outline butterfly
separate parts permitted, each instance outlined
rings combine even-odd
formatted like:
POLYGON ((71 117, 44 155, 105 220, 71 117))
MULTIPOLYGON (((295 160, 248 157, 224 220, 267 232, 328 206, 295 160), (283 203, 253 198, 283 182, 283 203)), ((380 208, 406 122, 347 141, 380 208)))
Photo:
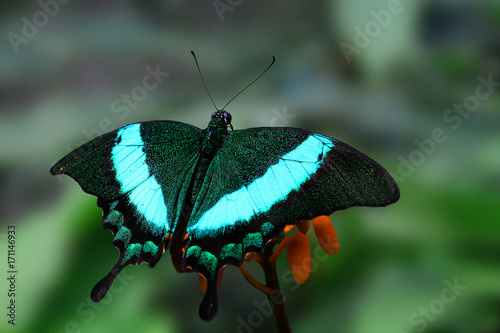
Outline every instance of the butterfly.
POLYGON ((218 275, 225 265, 240 265, 249 252, 262 253, 269 241, 283 236, 285 226, 354 206, 385 206, 398 201, 400 193, 397 184, 387 171, 372 159, 341 141, 316 133, 301 129, 288 127, 263 127, 233 130, 232 117, 224 108, 213 113, 206 129, 175 121, 152 121, 131 124, 98 137, 72 151, 53 166, 50 171, 53 175, 65 174, 75 179, 84 191, 97 197, 97 205, 103 210, 103 228, 111 230, 114 236, 113 245, 119 249, 118 260, 109 273, 95 285, 91 293, 91 300, 98 302, 104 297, 118 274, 128 265, 147 264, 152 267, 158 262, 164 252, 170 249, 175 267, 181 271, 194 271, 206 277, 207 288, 199 310, 200 317, 207 321, 213 319, 217 311, 218 275))

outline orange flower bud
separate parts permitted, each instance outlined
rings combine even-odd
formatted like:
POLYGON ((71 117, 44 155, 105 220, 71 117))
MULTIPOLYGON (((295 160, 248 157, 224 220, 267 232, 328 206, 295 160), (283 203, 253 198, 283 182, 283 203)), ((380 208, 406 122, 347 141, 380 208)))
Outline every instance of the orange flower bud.
POLYGON ((202 274, 198 273, 200 287, 203 294, 204 295, 206 294, 207 286, 207 281, 205 277, 202 274))
POLYGON ((311 270, 311 266, 310 249, 309 242, 308 238, 304 234, 299 232, 290 237, 287 249, 287 259, 290 270, 293 276, 297 283, 301 284, 305 282, 308 278, 310 274, 311 270))
POLYGON ((334 227, 329 217, 327 216, 319 216, 313 219, 313 227, 315 231, 316 236, 320 245, 325 252, 330 255, 338 253, 339 249, 339 244, 337 235, 334 227))

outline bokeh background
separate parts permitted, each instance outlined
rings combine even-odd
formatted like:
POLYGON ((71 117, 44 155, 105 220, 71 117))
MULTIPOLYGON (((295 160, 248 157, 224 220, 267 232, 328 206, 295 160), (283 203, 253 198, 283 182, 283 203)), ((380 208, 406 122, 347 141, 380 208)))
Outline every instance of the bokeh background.
POLYGON ((277 263, 289 319, 293 332, 491 332, 500 328, 500 229, 499 225, 500 181, 500 2, 490 0, 458 1, 362 0, 300 1, 84 1, 42 0, 42 2, 0 2, 0 152, 1 273, 0 284, 1 332, 275 332, 274 321, 264 307, 266 297, 249 285, 235 267, 226 269, 220 293, 219 313, 211 324, 198 319, 198 307, 202 297, 195 274, 176 274, 167 253, 153 270, 144 265, 126 268, 113 293, 97 305, 89 300, 90 289, 113 266, 119 252, 111 245, 112 235, 101 227, 101 212, 94 197, 86 194, 69 177, 52 177, 48 172, 53 163, 90 138, 133 122, 153 120, 177 120, 205 127, 214 109, 202 85, 190 51, 194 49, 214 100, 221 107, 276 57, 276 63, 268 73, 229 105, 235 128, 275 125, 300 127, 345 141, 377 160, 397 178, 402 194, 399 202, 386 208, 353 208, 331 215, 340 240, 340 253, 326 258, 319 250, 316 239, 310 230, 314 269, 308 282, 299 286, 289 278, 285 255, 277 263), (16 326, 7 324, 7 225, 16 226, 16 326), (170 73, 153 89, 139 95, 148 67, 170 73), (136 94, 128 105, 122 96, 136 94))

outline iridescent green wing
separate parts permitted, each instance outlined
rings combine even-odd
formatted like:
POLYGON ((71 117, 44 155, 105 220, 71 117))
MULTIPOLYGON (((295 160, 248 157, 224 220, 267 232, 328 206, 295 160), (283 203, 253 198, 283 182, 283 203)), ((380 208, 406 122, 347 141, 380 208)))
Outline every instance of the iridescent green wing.
POLYGON ((189 239, 185 260, 185 265, 204 275, 208 282, 207 292, 200 308, 200 316, 207 321, 214 317, 217 307, 217 282, 220 269, 227 264, 240 265, 248 252, 262 253, 268 241, 281 235, 285 226, 321 215, 328 215, 338 210, 354 206, 385 206, 398 200, 399 190, 395 182, 385 169, 370 158, 344 143, 318 134, 299 129, 287 128, 254 128, 230 132, 230 137, 225 140, 210 165, 194 207, 187 231, 189 239))
POLYGON ((198 157, 198 143, 201 130, 191 125, 168 121, 158 121, 132 124, 99 137, 76 149, 53 166, 51 170, 52 175, 67 174, 78 182, 84 191, 98 197, 98 204, 103 210, 103 227, 112 231, 114 235, 113 243, 120 251, 118 260, 109 273, 94 287, 91 296, 94 301, 100 301, 105 295, 116 276, 125 266, 143 263, 153 266, 160 258, 165 249, 169 249, 171 236, 174 232, 198 157))

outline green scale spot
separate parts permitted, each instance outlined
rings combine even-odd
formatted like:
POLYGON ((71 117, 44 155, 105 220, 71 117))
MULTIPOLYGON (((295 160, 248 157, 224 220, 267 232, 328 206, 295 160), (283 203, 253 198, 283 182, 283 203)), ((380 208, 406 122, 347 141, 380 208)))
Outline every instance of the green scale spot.
POLYGON ((187 250, 186 257, 194 256, 194 257, 198 258, 200 256, 201 252, 201 247, 195 245, 190 247, 187 250))
POLYGON ((158 246, 152 242, 150 241, 146 241, 143 247, 143 251, 146 252, 151 253, 149 254, 154 255, 156 254, 158 250, 158 246))
POLYGON ((266 222, 261 225, 261 229, 263 234, 266 235, 271 232, 274 228, 274 227, 270 222, 266 222))
POLYGON ((110 204, 109 209, 110 211, 114 210, 117 205, 119 202, 117 199, 115 202, 114 200, 114 202, 110 204))
POLYGON ((220 257, 221 259, 225 259, 229 257, 234 257, 232 258, 240 259, 242 255, 242 244, 237 244, 233 243, 231 244, 227 244, 223 246, 220 253, 220 257))
POLYGON ((247 235, 246 235, 244 239, 243 240, 243 245, 245 249, 250 246, 254 246, 259 248, 262 247, 263 240, 262 239, 262 235, 259 233, 251 233, 247 235))
POLYGON ((217 260, 216 256, 215 256, 209 252, 205 251, 203 251, 200 256, 199 259, 199 263, 200 263, 205 266, 207 270, 212 278, 215 276, 215 271, 217 263, 218 260, 217 260))
POLYGON ((123 215, 118 211, 111 211, 108 215, 105 221, 107 223, 109 223, 115 226, 119 229, 123 224, 123 215))
POLYGON ((114 238, 115 241, 119 240, 123 242, 125 246, 126 247, 130 241, 131 235, 131 234, 130 230, 126 227, 122 226, 117 233, 114 238))
POLYGON ((121 266, 122 265, 124 264, 134 256, 139 256, 142 250, 142 245, 138 243, 134 243, 127 246, 124 256, 121 262, 121 266))

